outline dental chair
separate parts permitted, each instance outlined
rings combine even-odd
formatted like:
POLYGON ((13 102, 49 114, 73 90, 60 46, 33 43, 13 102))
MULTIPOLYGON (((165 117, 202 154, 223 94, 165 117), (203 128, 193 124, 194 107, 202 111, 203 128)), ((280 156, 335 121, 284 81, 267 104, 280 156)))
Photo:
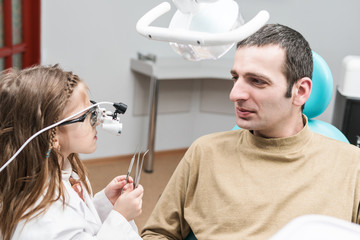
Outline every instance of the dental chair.
MULTIPOLYGON (((313 119, 323 113, 328 106, 330 102, 333 92, 333 80, 331 72, 329 67, 323 58, 315 52, 313 50, 313 77, 312 75, 313 84, 311 94, 305 105, 303 112, 307 116, 308 120, 308 124, 311 130, 322 135, 339 140, 344 142, 349 143, 348 139, 345 136, 341 131, 334 126, 326 122, 319 120, 313 119)), ((232 130, 240 129, 237 125, 232 130)))
MULTIPOLYGON (((307 116, 308 120, 308 124, 311 130, 322 135, 344 142, 349 143, 348 139, 345 136, 341 131, 334 126, 326 122, 319 120, 313 119, 323 113, 328 106, 330 102, 333 92, 333 80, 331 72, 329 67, 325 61, 321 56, 314 52, 313 53, 313 77, 312 75, 313 84, 311 94, 305 105, 303 113, 307 116)), ((326 224, 329 220, 334 225, 341 221, 335 221, 327 219, 328 218, 324 216, 316 219, 319 221, 323 220, 326 224)), ((185 240, 197 240, 193 232, 190 233, 185 240)), ((240 129, 237 125, 232 130, 240 129)), ((281 239, 279 238, 273 238, 276 239, 281 239)), ((337 224, 336 226, 340 228, 337 224)), ((326 226, 329 228, 331 226, 326 226)))
POLYGON ((323 113, 328 106, 330 102, 333 92, 333 80, 332 75, 330 69, 324 59, 319 55, 313 51, 313 85, 311 94, 308 100, 305 104, 304 113, 308 118, 308 123, 311 130, 318 133, 344 142, 349 143, 348 139, 345 136, 341 131, 334 126, 326 122, 314 119, 316 117, 323 113))

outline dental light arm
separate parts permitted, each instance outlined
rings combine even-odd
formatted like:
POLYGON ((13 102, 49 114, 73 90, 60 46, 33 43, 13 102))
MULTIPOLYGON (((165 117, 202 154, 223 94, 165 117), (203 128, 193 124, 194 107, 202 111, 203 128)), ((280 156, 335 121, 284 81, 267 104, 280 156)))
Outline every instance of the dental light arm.
POLYGON ((183 29, 173 29, 149 26, 151 23, 171 9, 170 3, 164 2, 159 5, 148 12, 137 22, 136 29, 140 34, 150 39, 154 40, 196 45, 203 46, 214 46, 234 43, 242 40, 254 33, 266 23, 270 16, 268 12, 264 10, 260 11, 255 17, 243 25, 235 29, 228 32, 214 33, 187 30, 183 29))
POLYGON ((120 135, 122 131, 122 124, 117 114, 124 114, 127 108, 127 105, 123 103, 103 102, 98 103, 91 101, 94 104, 82 110, 51 125, 42 129, 30 137, 18 150, 0 169, 1 173, 16 157, 25 147, 29 142, 42 133, 51 129, 61 124, 92 108, 101 105, 112 105, 115 109, 114 113, 108 111, 104 108, 99 108, 100 112, 99 121, 101 128, 107 131, 116 135, 120 135))

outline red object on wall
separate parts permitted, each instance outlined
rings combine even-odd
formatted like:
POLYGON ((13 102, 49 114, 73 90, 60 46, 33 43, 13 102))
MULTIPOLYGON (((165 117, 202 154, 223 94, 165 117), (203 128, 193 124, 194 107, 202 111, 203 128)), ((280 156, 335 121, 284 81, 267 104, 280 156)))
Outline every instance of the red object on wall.
POLYGON ((22 34, 22 41, 17 44, 13 44, 13 38, 12 7, 11 0, 3 0, 3 26, 4 32, 4 46, 0 47, 0 58, 5 58, 4 65, 4 69, 8 68, 13 67, 13 57, 15 54, 22 53, 22 69, 40 63, 40 40, 41 18, 41 0, 22 0, 21 3, 22 34))

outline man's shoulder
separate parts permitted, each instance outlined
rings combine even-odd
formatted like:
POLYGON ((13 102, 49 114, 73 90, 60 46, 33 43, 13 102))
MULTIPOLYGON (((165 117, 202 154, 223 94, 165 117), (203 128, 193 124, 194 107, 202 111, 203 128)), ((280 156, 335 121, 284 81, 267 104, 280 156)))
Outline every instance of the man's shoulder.
POLYGON ((338 140, 316 133, 314 133, 313 141, 312 142, 327 151, 331 151, 342 152, 350 154, 356 154, 360 156, 360 148, 359 148, 352 144, 338 140))

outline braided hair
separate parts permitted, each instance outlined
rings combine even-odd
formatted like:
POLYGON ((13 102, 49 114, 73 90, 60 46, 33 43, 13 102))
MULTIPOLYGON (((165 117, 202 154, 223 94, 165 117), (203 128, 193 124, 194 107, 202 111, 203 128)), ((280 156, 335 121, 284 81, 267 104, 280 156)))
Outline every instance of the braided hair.
MULTIPOLYGON (((79 77, 71 72, 65 72, 56 64, 55 66, 36 66, 21 70, 9 69, 0 73, 0 166, 4 165, 22 145, 27 139, 40 130, 55 123, 60 119, 74 89, 81 81, 79 77)), ((0 234, 4 240, 10 239, 18 223, 23 220, 27 221, 45 212, 52 203, 60 199, 65 203, 64 187, 62 183, 61 167, 64 161, 58 150, 53 148, 54 139, 56 135, 56 127, 41 134, 31 141, 19 154, 0 174, 0 234)), ((68 158, 75 172, 77 172, 86 189, 90 192, 86 179, 86 172, 77 154, 69 154, 68 158)))

